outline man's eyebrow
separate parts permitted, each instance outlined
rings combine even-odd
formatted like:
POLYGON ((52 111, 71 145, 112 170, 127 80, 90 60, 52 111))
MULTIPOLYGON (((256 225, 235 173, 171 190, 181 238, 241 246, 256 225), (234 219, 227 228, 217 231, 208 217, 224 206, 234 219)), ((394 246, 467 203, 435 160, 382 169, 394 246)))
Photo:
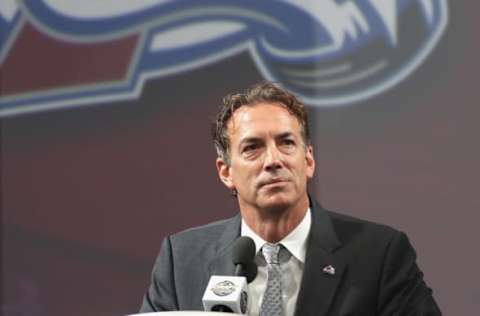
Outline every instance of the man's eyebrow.
POLYGON ((242 139, 239 143, 239 145, 241 145, 247 143, 257 143, 262 141, 263 140, 259 137, 246 137, 242 139))
MULTIPOLYGON (((246 137, 240 140, 239 145, 240 146, 245 145, 243 144, 260 143, 264 140, 260 137, 259 137, 249 136, 251 137, 246 137)), ((279 139, 283 139, 291 137, 293 137, 294 133, 290 132, 284 132, 275 136, 275 138, 279 139)))
POLYGON ((293 133, 291 132, 286 132, 279 134, 276 138, 282 139, 286 138, 294 136, 293 135, 293 133))

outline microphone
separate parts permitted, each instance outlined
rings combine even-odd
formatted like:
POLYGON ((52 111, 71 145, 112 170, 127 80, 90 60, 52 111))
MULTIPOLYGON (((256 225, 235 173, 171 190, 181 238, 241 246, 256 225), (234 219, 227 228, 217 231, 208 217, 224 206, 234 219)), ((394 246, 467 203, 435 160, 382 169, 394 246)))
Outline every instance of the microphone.
POLYGON ((254 261, 254 259, 256 252, 256 247, 254 242, 251 238, 246 236, 242 236, 236 240, 233 249, 232 261, 236 267, 235 270, 235 276, 243 276, 247 278, 248 283, 252 282, 255 278, 257 274, 257 266, 254 261))
POLYGON ((235 276, 217 276, 213 275, 210 279, 202 299, 205 311, 212 311, 232 313, 245 314, 247 310, 248 302, 248 291, 247 284, 255 279, 257 272, 257 267, 254 261, 256 250, 254 241, 249 237, 244 236, 237 239, 233 246, 232 257, 232 261, 235 266, 235 276))

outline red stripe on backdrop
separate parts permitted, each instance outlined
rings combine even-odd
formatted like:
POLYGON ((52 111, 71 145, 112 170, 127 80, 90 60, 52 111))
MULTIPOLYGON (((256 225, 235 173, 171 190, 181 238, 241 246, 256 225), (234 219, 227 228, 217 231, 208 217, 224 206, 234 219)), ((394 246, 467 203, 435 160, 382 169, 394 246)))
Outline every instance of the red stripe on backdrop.
POLYGON ((138 35, 131 35, 120 39, 97 43, 82 43, 68 42, 43 33, 30 24, 25 24, 4 62, 0 67, 0 71, 4 79, 2 85, 2 96, 64 88, 69 88, 82 85, 114 81, 121 81, 125 79, 132 59, 132 55, 138 41, 138 35))

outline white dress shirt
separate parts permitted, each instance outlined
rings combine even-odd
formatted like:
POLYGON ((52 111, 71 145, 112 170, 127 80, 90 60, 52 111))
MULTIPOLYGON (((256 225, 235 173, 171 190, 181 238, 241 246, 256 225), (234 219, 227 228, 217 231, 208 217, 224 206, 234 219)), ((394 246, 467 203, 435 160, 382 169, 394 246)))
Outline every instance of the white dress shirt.
MULTIPOLYGON (((311 218, 310 209, 308 209, 303 219, 296 228, 278 243, 283 245, 288 251, 281 251, 279 256, 280 266, 282 273, 282 294, 285 316, 293 316, 300 287, 304 267, 307 245, 307 241, 311 225, 311 218)), ((256 254, 255 261, 258 266, 258 272, 256 277, 248 286, 249 295, 248 302, 248 314, 254 316, 258 315, 265 290, 267 282, 267 269, 265 260, 260 250, 265 243, 268 243, 257 235, 246 223, 242 218, 241 231, 241 235, 250 237, 254 240, 256 247, 256 254)))

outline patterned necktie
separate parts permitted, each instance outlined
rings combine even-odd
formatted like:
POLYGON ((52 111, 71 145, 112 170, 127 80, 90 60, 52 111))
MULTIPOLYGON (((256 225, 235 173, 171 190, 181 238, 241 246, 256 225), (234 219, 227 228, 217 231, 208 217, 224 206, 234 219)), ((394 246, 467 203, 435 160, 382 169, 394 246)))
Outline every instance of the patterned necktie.
POLYGON ((267 284, 260 310, 260 316, 283 316, 282 292, 281 283, 281 273, 278 256, 281 247, 277 244, 271 244, 267 243, 261 249, 267 263, 267 284))

